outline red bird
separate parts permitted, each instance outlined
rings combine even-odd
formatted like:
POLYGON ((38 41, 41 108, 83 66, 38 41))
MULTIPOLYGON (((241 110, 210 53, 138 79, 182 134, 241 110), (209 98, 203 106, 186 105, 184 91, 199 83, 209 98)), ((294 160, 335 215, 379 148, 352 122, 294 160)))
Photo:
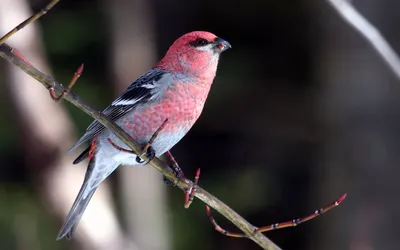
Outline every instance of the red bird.
MULTIPOLYGON (((159 156, 168 151, 183 138, 200 116, 211 86, 216 74, 220 54, 232 46, 228 42, 209 32, 201 31, 194 31, 186 34, 177 39, 168 50, 164 57, 153 67, 129 86, 122 95, 102 112, 114 121, 141 144, 145 145, 154 133, 167 118, 169 120, 156 138, 148 152, 150 157, 159 156)), ((120 164, 129 165, 144 165, 143 161, 134 154, 122 152, 108 142, 108 138, 119 147, 129 149, 126 145, 111 132, 95 120, 88 128, 80 140, 71 148, 70 152, 88 140, 92 140, 92 147, 84 151, 74 162, 75 165, 90 155, 90 159, 84 181, 76 199, 56 239, 71 238, 91 198, 102 181, 106 179, 120 164)))

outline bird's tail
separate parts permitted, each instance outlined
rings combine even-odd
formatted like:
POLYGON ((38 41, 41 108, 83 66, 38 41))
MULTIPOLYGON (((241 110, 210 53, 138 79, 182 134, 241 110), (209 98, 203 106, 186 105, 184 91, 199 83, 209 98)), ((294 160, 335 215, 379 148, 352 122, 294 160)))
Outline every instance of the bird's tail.
POLYGON ((57 237, 57 241, 65 237, 69 240, 71 239, 74 232, 85 210, 97 188, 97 186, 93 187, 89 184, 91 184, 88 180, 92 173, 94 166, 94 159, 91 159, 86 173, 85 179, 76 199, 75 200, 69 213, 66 220, 61 228, 57 237))

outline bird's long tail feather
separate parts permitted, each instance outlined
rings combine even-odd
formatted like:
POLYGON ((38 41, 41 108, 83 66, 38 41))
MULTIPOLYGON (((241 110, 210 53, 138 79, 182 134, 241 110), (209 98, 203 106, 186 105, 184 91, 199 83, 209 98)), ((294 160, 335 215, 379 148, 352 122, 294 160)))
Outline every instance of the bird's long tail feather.
POLYGON ((65 237, 69 240, 71 239, 74 232, 85 210, 97 188, 98 187, 90 187, 88 179, 92 172, 94 165, 94 159, 92 159, 89 164, 85 179, 76 199, 75 200, 69 213, 66 220, 61 228, 57 237, 57 241, 65 237))

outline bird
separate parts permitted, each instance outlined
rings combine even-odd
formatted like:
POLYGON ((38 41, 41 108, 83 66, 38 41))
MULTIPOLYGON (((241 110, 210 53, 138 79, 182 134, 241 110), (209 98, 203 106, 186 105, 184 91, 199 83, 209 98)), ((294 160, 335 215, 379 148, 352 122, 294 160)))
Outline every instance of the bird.
MULTIPOLYGON (((218 63, 221 53, 231 48, 230 43, 208 31, 192 31, 181 36, 173 42, 166 52, 162 59, 136 80, 114 101, 106 108, 102 112, 130 135, 141 145, 145 145, 166 119, 168 120, 153 142, 148 152, 149 157, 159 157, 168 151, 182 139, 189 131, 201 114, 212 84, 216 75, 218 63)), ((130 149, 119 138, 97 121, 93 121, 88 127, 82 137, 69 149, 70 153, 87 141, 91 142, 90 146, 77 157, 73 164, 77 164, 88 157, 89 162, 83 183, 66 219, 58 233, 57 240, 64 238, 71 239, 86 208, 99 185, 120 165, 138 166, 147 164, 135 154, 121 151, 118 147, 130 149)))

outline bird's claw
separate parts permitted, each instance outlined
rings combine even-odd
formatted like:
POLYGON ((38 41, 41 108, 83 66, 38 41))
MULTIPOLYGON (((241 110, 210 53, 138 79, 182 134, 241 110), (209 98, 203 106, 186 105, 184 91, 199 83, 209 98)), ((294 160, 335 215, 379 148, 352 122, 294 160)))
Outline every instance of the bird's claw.
POLYGON ((182 169, 179 166, 179 165, 173 156, 170 151, 167 151, 166 153, 171 163, 170 167, 171 167, 174 172, 175 176, 177 177, 177 181, 175 183, 171 181, 164 176, 163 175, 163 180, 165 184, 170 185, 170 184, 174 184, 174 186, 176 186, 184 176, 182 169))
POLYGON ((163 175, 163 180, 166 185, 169 185, 174 184, 175 187, 181 180, 184 176, 182 169, 178 166, 177 168, 175 164, 172 164, 170 167, 173 169, 174 173, 177 178, 177 180, 178 181, 174 182, 170 180, 164 176, 163 175))
POLYGON ((156 152, 152 146, 148 146, 146 152, 144 153, 148 159, 146 163, 144 160, 142 160, 138 155, 136 158, 136 162, 141 164, 142 163, 148 164, 149 162, 155 158, 156 154, 156 152))

